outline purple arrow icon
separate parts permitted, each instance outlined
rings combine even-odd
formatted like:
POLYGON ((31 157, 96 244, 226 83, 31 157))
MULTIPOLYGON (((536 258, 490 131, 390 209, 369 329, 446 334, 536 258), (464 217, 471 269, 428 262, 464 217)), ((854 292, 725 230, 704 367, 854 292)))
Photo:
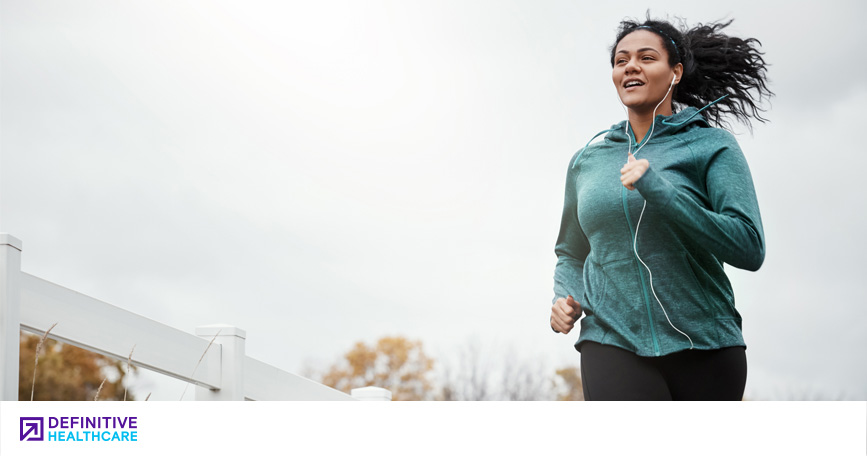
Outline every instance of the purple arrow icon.
POLYGON ((44 421, 42 417, 20 417, 20 441, 43 441, 43 429, 44 421))

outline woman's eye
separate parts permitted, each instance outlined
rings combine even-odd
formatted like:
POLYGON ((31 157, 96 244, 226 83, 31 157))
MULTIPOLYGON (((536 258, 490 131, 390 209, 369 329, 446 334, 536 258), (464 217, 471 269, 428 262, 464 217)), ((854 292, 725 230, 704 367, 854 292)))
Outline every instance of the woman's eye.
POLYGON ((645 56, 644 55, 643 60, 654 60, 654 58, 650 56, 645 56))

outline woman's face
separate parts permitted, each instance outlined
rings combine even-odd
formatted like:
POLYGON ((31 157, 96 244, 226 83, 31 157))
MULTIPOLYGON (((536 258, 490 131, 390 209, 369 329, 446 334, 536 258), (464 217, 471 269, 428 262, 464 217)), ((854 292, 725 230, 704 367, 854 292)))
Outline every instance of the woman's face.
MULTIPOLYGON (((612 78, 621 100, 631 111, 650 114, 665 96, 674 78, 680 79, 682 68, 681 64, 670 67, 668 61, 669 56, 660 36, 648 30, 637 30, 623 37, 616 47, 615 52, 612 78)), ((670 93, 668 101, 659 106, 656 114, 671 115, 670 93)))

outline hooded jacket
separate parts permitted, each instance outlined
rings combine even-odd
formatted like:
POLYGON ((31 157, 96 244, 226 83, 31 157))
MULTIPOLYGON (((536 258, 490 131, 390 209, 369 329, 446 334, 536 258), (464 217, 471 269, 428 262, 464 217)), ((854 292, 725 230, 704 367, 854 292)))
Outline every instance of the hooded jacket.
POLYGON ((558 258, 555 273, 555 299, 571 295, 583 306, 577 350, 585 340, 617 346, 643 356, 661 356, 687 349, 712 349, 745 345, 741 329, 741 316, 737 313, 732 287, 724 271, 724 263, 741 269, 758 270, 764 260, 764 237, 757 200, 749 167, 734 137, 725 130, 711 127, 695 108, 687 108, 671 116, 656 115, 653 136, 636 145, 631 128, 627 134, 625 121, 610 128, 602 141, 587 146, 573 155, 567 174, 564 207, 555 252, 558 258), (630 138, 638 159, 647 159, 651 165, 630 192, 620 182, 620 169, 626 164, 630 138), (640 263, 639 258, 651 269, 651 273, 640 263))

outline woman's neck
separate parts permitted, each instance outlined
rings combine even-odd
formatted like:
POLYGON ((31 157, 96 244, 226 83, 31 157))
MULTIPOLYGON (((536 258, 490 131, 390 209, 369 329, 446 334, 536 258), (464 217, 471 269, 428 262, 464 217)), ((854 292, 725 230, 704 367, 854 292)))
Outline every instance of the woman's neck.
POLYGON ((671 105, 667 104, 658 108, 655 113, 652 111, 643 111, 639 112, 628 108, 629 122, 636 140, 639 144, 641 142, 653 124, 655 115, 661 115, 668 116, 672 115, 671 105))

